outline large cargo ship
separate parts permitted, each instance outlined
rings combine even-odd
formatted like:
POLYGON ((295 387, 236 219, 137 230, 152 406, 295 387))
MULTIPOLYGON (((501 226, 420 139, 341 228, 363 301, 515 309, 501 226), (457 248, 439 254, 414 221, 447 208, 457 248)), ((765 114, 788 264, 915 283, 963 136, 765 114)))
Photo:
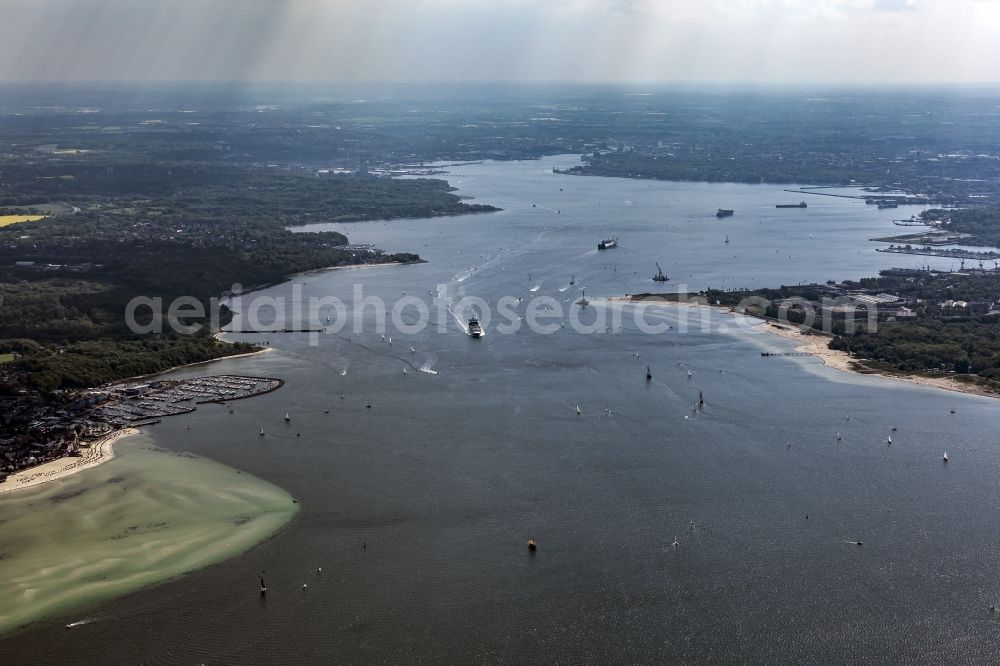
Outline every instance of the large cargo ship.
POLYGON ((807 208, 807 202, 803 201, 797 204, 779 204, 775 207, 781 209, 788 208, 807 208))

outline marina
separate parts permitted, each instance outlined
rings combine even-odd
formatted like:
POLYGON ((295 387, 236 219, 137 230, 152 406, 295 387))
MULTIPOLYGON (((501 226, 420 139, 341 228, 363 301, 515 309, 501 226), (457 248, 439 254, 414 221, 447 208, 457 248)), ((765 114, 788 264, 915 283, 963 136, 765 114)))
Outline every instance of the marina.
POLYGON ((219 403, 245 399, 265 394, 280 388, 284 382, 279 379, 233 375, 218 375, 185 380, 155 380, 147 382, 117 384, 90 392, 91 398, 101 402, 91 410, 91 418, 120 427, 137 424, 141 421, 147 424, 153 419, 193 412, 198 404, 219 403))

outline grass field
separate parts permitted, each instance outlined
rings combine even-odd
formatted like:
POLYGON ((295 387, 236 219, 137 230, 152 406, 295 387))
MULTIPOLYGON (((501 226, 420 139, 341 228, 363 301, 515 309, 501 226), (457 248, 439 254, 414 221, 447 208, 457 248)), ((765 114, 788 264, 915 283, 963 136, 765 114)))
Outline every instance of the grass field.
POLYGON ((14 355, 10 353, 0 354, 0 364, 2 364, 10 362, 14 359, 14 355))
POLYGON ((0 215, 0 228, 10 225, 22 222, 35 221, 45 218, 44 216, 36 215, 0 215))

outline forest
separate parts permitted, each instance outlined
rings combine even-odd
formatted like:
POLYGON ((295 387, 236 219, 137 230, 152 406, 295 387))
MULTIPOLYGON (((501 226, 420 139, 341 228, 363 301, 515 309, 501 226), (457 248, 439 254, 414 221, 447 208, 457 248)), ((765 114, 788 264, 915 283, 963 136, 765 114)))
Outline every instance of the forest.
POLYGON ((976 206, 953 209, 929 209, 921 212, 921 218, 928 221, 936 222, 945 221, 944 227, 949 231, 968 233, 974 237, 966 243, 990 246, 1000 246, 1000 206, 976 206))
POLYGON ((293 233, 288 227, 307 224, 492 212, 496 208, 462 201, 445 181, 425 178, 396 179, 358 174, 320 174, 300 168, 278 168, 246 163, 177 162, 146 152, 150 144, 140 139, 119 153, 83 153, 73 160, 37 160, 35 155, 0 158, 3 163, 3 206, 73 202, 45 219, 0 228, 0 354, 16 354, 0 367, 0 390, 10 393, 23 385, 46 392, 97 385, 112 380, 246 351, 248 347, 223 344, 208 336, 137 336, 124 324, 125 305, 135 296, 161 297, 167 302, 179 296, 192 296, 205 304, 238 284, 251 288, 281 282, 293 273, 320 268, 363 263, 420 261, 418 254, 386 254, 374 249, 350 247, 346 235, 337 232, 293 233))

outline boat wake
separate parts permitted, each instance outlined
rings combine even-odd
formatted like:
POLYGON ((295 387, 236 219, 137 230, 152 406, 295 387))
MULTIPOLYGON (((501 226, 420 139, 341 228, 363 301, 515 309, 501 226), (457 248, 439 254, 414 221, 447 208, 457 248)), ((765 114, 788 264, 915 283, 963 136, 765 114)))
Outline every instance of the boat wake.
POLYGON ((421 372, 433 375, 438 375, 439 373, 432 369, 437 360, 434 355, 430 355, 418 369, 421 372))

